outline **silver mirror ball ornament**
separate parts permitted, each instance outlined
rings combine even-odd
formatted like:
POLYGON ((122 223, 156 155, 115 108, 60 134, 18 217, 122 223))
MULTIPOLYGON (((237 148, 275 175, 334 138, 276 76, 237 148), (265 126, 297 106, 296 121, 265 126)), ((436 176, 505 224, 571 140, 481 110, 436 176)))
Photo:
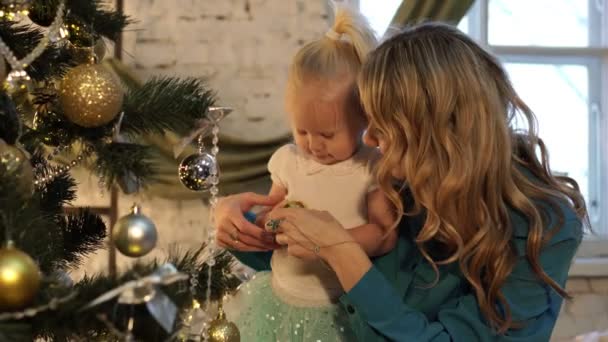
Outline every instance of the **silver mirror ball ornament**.
POLYGON ((194 191, 205 191, 210 189, 213 185, 210 179, 215 173, 216 177, 219 173, 219 168, 215 157, 209 153, 203 152, 201 153, 193 154, 183 159, 179 167, 178 173, 181 183, 187 188, 194 191))

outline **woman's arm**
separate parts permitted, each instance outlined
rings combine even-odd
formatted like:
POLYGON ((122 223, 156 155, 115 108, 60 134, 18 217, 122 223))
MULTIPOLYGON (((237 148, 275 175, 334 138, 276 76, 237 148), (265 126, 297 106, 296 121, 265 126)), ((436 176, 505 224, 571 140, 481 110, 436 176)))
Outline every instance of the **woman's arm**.
MULTIPOLYGON (((369 329, 370 336, 365 335, 365 341, 489 341, 549 341, 563 299, 549 287, 539 281, 531 269, 525 257, 521 256, 503 287, 502 291, 509 305, 514 321, 524 323, 520 329, 510 329, 506 334, 497 336, 482 316, 475 295, 471 294, 450 300, 439 309, 436 320, 431 321, 422 313, 402 303, 403 299, 380 271, 373 266, 361 248, 354 244, 346 244, 333 247, 326 252, 327 262, 332 266, 346 291, 348 300, 360 317, 374 329, 369 329), (373 300, 369 299, 373 293, 373 300)), ((579 239, 573 237, 554 241, 543 250, 540 259, 541 266, 549 276, 563 286, 566 280, 571 261, 579 244, 579 239)), ((568 230, 580 230, 581 221, 570 221, 560 229, 568 230)), ((525 238, 520 243, 525 248, 525 238)))
POLYGON ((397 241, 398 233, 396 229, 394 229, 387 233, 387 230, 376 224, 372 224, 370 223, 350 229, 348 231, 356 242, 360 245, 368 256, 374 257, 384 255, 394 248, 397 241))

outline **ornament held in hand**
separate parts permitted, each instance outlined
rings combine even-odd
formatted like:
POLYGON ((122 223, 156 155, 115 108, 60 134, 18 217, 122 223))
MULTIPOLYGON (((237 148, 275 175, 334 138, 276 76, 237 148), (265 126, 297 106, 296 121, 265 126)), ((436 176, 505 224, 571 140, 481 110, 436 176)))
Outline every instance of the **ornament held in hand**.
POLYGON ((218 315, 214 320, 210 322, 207 332, 208 336, 208 341, 213 342, 240 342, 240 332, 238 328, 234 323, 227 320, 224 312, 220 302, 218 310, 218 315))
POLYGON ((212 155, 202 151, 201 153, 193 154, 183 159, 180 164, 178 172, 181 183, 187 188, 194 191, 202 191, 209 190, 213 184, 212 177, 218 177, 219 173, 219 169, 216 158, 212 155))
POLYGON ((123 103, 123 96, 124 92, 118 79, 109 71, 99 64, 83 64, 72 69, 67 73, 61 82, 59 94, 59 99, 65 116, 74 123, 83 127, 98 127, 108 123, 114 119, 119 113, 123 103))
POLYGON ((113 243, 120 252, 125 255, 131 257, 141 257, 153 250, 157 242, 157 232, 154 223, 147 217, 141 214, 138 206, 134 205, 131 213, 119 219, 113 229, 112 236, 113 243))
POLYGON ((15 248, 10 241, 7 247, 0 249, 0 311, 11 311, 21 309, 30 304, 38 292, 41 280, 40 270, 34 261, 30 256, 16 248, 15 248))

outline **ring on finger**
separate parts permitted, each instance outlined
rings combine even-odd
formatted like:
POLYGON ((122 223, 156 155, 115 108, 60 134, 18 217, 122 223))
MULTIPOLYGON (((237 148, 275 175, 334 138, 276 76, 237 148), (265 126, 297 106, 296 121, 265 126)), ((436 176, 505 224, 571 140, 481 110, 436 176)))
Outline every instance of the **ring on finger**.
POLYGON ((316 245, 314 245, 312 250, 314 254, 319 255, 320 251, 321 247, 320 249, 320 246, 316 245))
POLYGON ((278 229, 283 219, 271 219, 267 221, 265 225, 267 229, 268 230, 272 232, 276 232, 278 229))

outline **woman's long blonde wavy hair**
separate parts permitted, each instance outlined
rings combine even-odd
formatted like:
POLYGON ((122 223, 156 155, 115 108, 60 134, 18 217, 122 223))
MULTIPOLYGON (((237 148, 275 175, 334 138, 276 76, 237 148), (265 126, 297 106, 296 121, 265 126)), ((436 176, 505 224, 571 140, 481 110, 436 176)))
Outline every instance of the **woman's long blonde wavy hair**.
POLYGON ((359 75, 359 92, 365 111, 369 113, 371 134, 378 135, 387 142, 383 157, 378 166, 378 182, 402 216, 405 211, 398 192, 393 186, 393 170, 400 170, 414 199, 414 208, 405 215, 415 215, 423 210, 427 218, 415 241, 424 256, 438 273, 437 264, 458 262, 462 272, 474 290, 482 313, 499 334, 518 324, 512 320, 510 310, 501 289, 514 266, 517 255, 511 244, 513 229, 510 223, 509 209, 513 209, 523 214, 530 222, 525 256, 536 275, 561 295, 567 297, 567 293, 541 269, 538 258, 544 243, 563 225, 564 215, 558 206, 562 202, 573 208, 581 219, 586 217, 585 203, 573 179, 551 175, 545 146, 537 135, 534 115, 514 90, 505 71, 496 59, 455 28, 440 24, 426 23, 406 29, 389 39, 370 54, 359 75), (537 201, 545 201, 558 214, 559 222, 555 227, 547 227, 546 217, 537 205, 537 201), (448 257, 442 260, 434 260, 428 248, 428 242, 438 242, 448 257), (513 124, 516 119, 527 119, 528 131, 516 131, 513 124), (529 170, 536 180, 532 180, 525 170, 529 170))

